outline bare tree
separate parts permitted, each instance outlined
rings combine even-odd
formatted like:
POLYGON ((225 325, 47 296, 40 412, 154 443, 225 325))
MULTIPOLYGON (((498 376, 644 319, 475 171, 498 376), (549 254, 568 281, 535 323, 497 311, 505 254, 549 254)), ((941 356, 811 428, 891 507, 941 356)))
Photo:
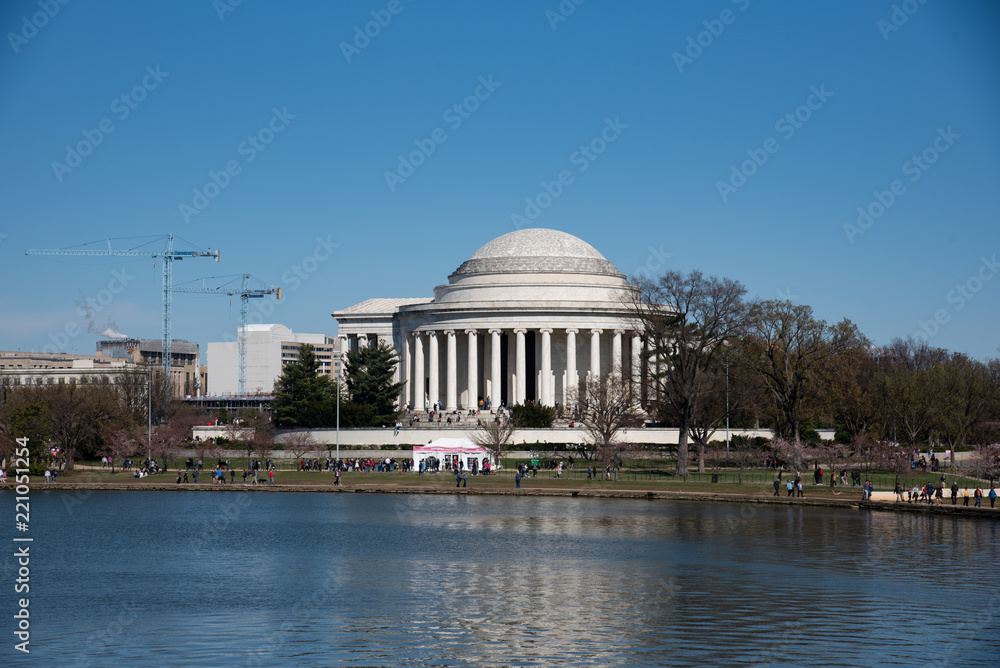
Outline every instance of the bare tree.
POLYGON ((772 439, 769 445, 775 456, 784 461, 786 465, 790 465, 798 476, 801 471, 805 461, 804 449, 801 443, 779 437, 772 439))
POLYGON ((139 446, 134 429, 129 429, 118 426, 111 426, 102 430, 101 436, 104 443, 101 454, 111 459, 111 473, 115 474, 115 461, 123 460, 136 454, 139 450, 139 446))
POLYGON ((607 470, 609 466, 614 478, 617 482, 620 469, 626 460, 633 458, 641 451, 634 443, 626 441, 621 441, 615 440, 609 443, 599 445, 595 451, 595 459, 603 464, 607 470))
POLYGON ((1000 443, 993 443, 993 444, 977 446, 971 459, 969 466, 974 475, 984 478, 991 482, 999 476, 1000 472, 1000 443))
POLYGON ((821 365, 831 357, 850 348, 865 345, 865 341, 853 324, 848 319, 831 326, 813 318, 811 306, 796 305, 789 301, 770 300, 754 305, 748 335, 744 343, 742 362, 759 374, 778 405, 782 419, 780 424, 782 435, 798 444, 803 401, 807 382, 816 377, 821 365))
POLYGON ((612 373, 604 376, 588 378, 584 384, 584 401, 581 409, 583 426, 588 432, 588 443, 580 444, 577 448, 580 455, 587 459, 593 458, 595 454, 610 449, 617 442, 619 433, 623 430, 640 425, 642 421, 642 414, 634 393, 634 383, 617 373, 612 373))
POLYGON ((677 419, 679 434, 676 474, 686 477, 688 468, 688 437, 691 424, 705 389, 709 371, 716 366, 728 342, 744 333, 750 310, 744 299, 747 290, 741 283, 727 278, 705 277, 697 270, 686 276, 676 271, 669 271, 654 281, 638 279, 639 290, 630 294, 632 313, 642 324, 649 349, 643 355, 659 359, 658 372, 652 379, 655 389, 650 395, 660 398, 653 402, 654 412, 663 417, 671 414, 677 419))
POLYGON ((731 462, 737 466, 739 470, 739 484, 743 484, 743 474, 746 469, 758 466, 763 458, 763 454, 760 448, 754 445, 753 439, 746 437, 732 439, 729 458, 731 462))
POLYGON ((317 443, 313 438, 309 431, 299 430, 284 435, 281 442, 284 446, 293 456, 297 460, 316 449, 317 443))
POLYGON ((514 435, 518 427, 517 421, 512 417, 504 419, 499 416, 487 417, 483 416, 478 418, 476 426, 468 435, 469 439, 477 445, 486 449, 495 461, 499 462, 505 447, 513 444, 514 435))
POLYGON ((230 442, 239 446, 244 453, 247 461, 247 468, 250 468, 250 463, 256 448, 256 443, 253 428, 242 420, 238 419, 232 419, 224 430, 224 438, 230 442))
POLYGON ((251 438, 253 446, 253 450, 261 460, 266 460, 271 457, 275 439, 275 429, 269 414, 255 414, 246 421, 251 430, 251 438))

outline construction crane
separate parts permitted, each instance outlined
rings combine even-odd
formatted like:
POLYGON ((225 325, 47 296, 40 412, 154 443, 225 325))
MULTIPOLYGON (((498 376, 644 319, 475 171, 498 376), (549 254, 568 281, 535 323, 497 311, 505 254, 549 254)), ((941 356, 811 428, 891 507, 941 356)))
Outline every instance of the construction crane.
POLYGON ((99 242, 92 242, 75 247, 56 249, 27 249, 25 255, 103 256, 150 257, 163 259, 162 269, 163 283, 162 314, 162 366, 165 384, 169 382, 170 375, 171 355, 172 265, 173 261, 199 257, 212 257, 218 262, 220 258, 220 250, 177 251, 173 247, 175 235, 169 234, 165 236, 166 242, 164 250, 144 250, 142 246, 164 238, 160 236, 144 243, 140 247, 118 250, 112 248, 112 242, 120 239, 106 239, 107 249, 88 249, 80 247, 99 242))
POLYGON ((176 287, 173 292, 184 293, 240 295, 240 315, 238 333, 238 396, 246 396, 247 343, 248 299, 262 298, 269 294, 276 294, 276 299, 281 299, 281 288, 275 286, 255 288, 250 287, 252 280, 264 287, 263 282, 250 274, 246 273, 239 276, 233 276, 213 277, 197 280, 201 281, 201 287, 176 287), (213 287, 209 287, 208 283, 224 279, 229 279, 226 283, 213 287), (239 288, 230 284, 240 278, 239 288))

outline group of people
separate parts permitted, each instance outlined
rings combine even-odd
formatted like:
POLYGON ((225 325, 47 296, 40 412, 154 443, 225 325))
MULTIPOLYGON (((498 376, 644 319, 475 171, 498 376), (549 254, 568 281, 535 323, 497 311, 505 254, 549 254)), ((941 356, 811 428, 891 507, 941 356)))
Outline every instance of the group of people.
MULTIPOLYGON (((998 493, 992 483, 988 493, 984 493, 981 487, 977 485, 971 494, 968 487, 960 488, 956 481, 950 487, 950 499, 952 505, 957 505, 958 497, 962 498, 964 506, 968 506, 971 497, 974 501, 974 507, 982 507, 982 501, 984 497, 990 499, 990 507, 994 508, 998 493)), ((914 485, 907 493, 907 502, 916 503, 924 502, 929 504, 938 503, 944 503, 944 490, 946 482, 942 475, 941 485, 936 486, 930 482, 920 487, 914 485)), ((902 493, 897 483, 897 500, 902 502, 902 493)))
MULTIPOLYGON (((785 487, 787 492, 786 497, 804 497, 804 491, 802 481, 800 477, 797 474, 794 479, 789 478, 785 484, 785 487)), ((780 496, 781 480, 781 475, 773 481, 773 496, 780 496)))

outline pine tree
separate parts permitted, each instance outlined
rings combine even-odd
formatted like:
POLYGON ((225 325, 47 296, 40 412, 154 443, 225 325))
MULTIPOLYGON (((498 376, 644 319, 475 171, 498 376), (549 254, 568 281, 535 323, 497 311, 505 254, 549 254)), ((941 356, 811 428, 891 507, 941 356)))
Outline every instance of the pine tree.
POLYGON ((318 373, 320 364, 315 355, 313 345, 303 344, 300 348, 300 358, 286 365, 281 375, 275 384, 275 399, 272 405, 273 420, 279 428, 308 428, 332 426, 334 420, 333 413, 336 408, 335 388, 328 377, 318 373))
POLYGON ((404 383, 393 381, 398 359, 393 350, 383 341, 376 346, 364 347, 348 353, 345 373, 346 389, 352 403, 357 405, 370 407, 373 413, 371 426, 387 425, 392 423, 398 418, 399 412, 395 406, 404 383))

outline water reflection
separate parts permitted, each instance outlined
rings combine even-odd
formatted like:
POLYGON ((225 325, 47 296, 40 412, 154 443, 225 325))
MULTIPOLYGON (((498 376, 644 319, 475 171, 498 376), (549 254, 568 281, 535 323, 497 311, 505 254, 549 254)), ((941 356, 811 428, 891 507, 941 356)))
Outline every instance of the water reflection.
POLYGON ((996 587, 997 524, 952 518, 839 509, 652 501, 476 496, 253 494, 234 506, 229 494, 95 493, 69 516, 56 492, 44 492, 32 504, 37 516, 38 588, 32 601, 40 658, 66 665, 83 658, 95 665, 567 665, 923 665, 939 653, 954 664, 993 665, 990 641, 1000 635, 1000 600, 990 603, 996 587), (126 602, 136 610, 120 633, 108 633, 125 609, 126 602), (932 625, 923 610, 934 609, 932 625))

